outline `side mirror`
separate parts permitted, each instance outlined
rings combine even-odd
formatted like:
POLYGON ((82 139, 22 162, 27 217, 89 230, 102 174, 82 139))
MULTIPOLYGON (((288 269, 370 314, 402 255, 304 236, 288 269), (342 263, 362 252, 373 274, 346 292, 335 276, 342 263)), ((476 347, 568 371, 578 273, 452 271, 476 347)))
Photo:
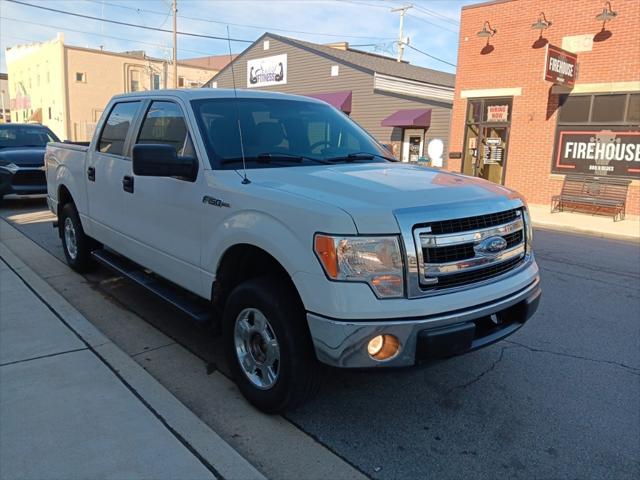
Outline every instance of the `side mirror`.
POLYGON ((132 157, 133 169, 133 173, 138 176, 169 177, 176 177, 194 181, 197 175, 198 166, 196 158, 190 157, 178 157, 175 148, 169 145, 163 144, 138 144, 133 147, 132 157))

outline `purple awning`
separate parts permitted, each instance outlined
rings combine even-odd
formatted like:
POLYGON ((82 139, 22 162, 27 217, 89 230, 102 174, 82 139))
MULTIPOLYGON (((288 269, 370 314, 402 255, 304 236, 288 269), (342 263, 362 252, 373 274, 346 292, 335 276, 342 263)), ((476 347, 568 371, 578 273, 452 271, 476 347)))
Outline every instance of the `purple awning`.
POLYGON ((427 128, 430 126, 431 116, 431 109, 409 109, 405 110, 399 110, 381 121, 381 126, 392 127, 402 127, 406 128, 409 127, 427 128))
POLYGON ((337 91, 339 92, 318 93, 306 94, 306 96, 327 102, 328 103, 338 109, 348 114, 351 113, 352 97, 352 91, 337 91))

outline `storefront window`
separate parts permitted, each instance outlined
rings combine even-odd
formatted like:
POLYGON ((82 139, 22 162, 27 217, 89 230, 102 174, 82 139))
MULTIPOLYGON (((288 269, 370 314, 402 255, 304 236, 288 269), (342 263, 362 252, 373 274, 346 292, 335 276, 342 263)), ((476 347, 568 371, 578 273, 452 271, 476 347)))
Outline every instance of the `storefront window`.
POLYGON ((591 96, 567 96, 569 95, 561 97, 560 102, 561 107, 559 117, 559 122, 588 122, 591 103, 591 96))
POLYGON ((552 166, 552 173, 569 174, 578 174, 632 178, 640 178, 640 93, 616 93, 612 94, 578 95, 561 95, 552 166))
POLYGON ((593 98, 592 122, 598 123, 619 122, 624 121, 625 105, 627 99, 627 95, 598 95, 593 98))
POLYGON ((465 138, 465 147, 463 159, 463 173, 487 179, 496 183, 503 183, 510 127, 512 106, 512 98, 490 98, 488 99, 473 99, 468 102, 465 138))
POLYGON ((633 124, 640 124, 640 93, 638 94, 631 94, 629 100, 627 112, 627 122, 633 124))

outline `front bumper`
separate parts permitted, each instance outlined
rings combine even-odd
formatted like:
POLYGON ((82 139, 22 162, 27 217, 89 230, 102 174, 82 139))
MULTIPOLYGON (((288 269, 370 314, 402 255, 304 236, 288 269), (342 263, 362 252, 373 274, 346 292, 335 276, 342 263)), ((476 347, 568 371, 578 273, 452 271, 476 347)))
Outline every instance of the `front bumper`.
POLYGON ((45 173, 41 167, 20 167, 15 171, 11 171, 0 167, 0 195, 31 195, 47 193, 47 187, 45 173))
POLYGON ((522 289, 498 300, 466 309, 421 318, 366 321, 346 321, 331 319, 312 313, 307 313, 307 318, 317 357, 321 362, 333 366, 345 368, 389 367, 410 366, 428 358, 449 356, 468 352, 488 345, 504 338, 518 330, 536 312, 541 294, 538 275, 531 283, 522 289), (367 354, 367 345, 370 339, 380 334, 391 334, 398 338, 400 345, 399 353, 387 361, 379 361, 372 358, 367 354))

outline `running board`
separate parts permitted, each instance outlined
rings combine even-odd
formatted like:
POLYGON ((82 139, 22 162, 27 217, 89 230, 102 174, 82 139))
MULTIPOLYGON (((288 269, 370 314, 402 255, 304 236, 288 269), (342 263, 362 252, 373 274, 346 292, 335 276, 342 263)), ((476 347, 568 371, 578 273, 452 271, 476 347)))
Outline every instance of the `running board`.
POLYGON ((97 261, 148 290, 161 298, 196 321, 201 322, 208 322, 211 318, 210 308, 206 302, 198 297, 182 288, 156 276, 146 270, 141 266, 105 249, 100 249, 92 252, 92 255, 97 261))

